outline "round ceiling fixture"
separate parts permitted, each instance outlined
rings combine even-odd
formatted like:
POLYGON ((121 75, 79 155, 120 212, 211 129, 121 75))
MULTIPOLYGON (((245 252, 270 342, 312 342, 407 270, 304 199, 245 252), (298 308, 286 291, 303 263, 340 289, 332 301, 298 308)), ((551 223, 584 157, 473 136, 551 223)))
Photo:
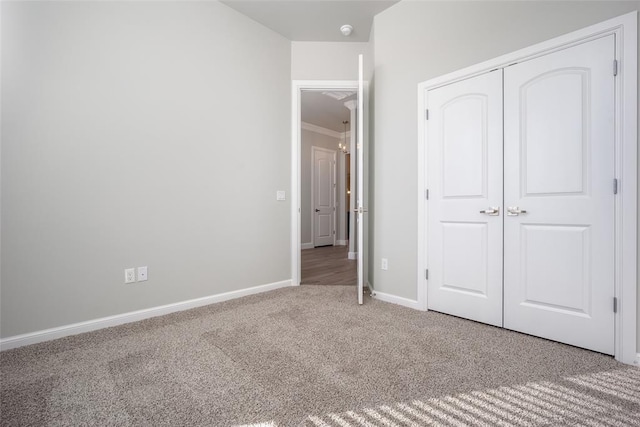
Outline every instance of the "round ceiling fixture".
POLYGON ((353 27, 351 25, 347 24, 340 27, 340 29, 341 33, 345 36, 349 36, 352 32, 353 31, 353 27))

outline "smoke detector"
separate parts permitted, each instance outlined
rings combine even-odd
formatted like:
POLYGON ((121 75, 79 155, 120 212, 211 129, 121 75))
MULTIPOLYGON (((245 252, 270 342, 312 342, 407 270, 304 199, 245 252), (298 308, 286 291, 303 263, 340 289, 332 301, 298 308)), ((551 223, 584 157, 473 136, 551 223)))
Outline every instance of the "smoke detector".
POLYGON ((340 29, 341 33, 345 36, 350 36, 353 30, 353 28, 351 25, 347 24, 346 24, 340 27, 340 29))

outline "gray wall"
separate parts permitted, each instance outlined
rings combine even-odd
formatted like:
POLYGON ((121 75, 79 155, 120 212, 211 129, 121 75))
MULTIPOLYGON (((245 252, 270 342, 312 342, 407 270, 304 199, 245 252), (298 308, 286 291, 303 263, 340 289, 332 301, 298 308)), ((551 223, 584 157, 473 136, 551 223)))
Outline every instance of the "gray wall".
POLYGON ((369 43, 351 42, 291 42, 291 79, 296 80, 358 80, 358 54, 365 54, 366 70, 372 70, 373 63, 369 43))
POLYGON ((417 161, 417 83, 575 30, 638 9, 640 2, 634 1, 618 2, 614 1, 526 2, 425 2, 403 1, 376 16, 373 43, 375 47, 375 141, 371 150, 374 154, 371 175, 373 207, 375 221, 372 227, 374 243, 372 258, 375 290, 411 299, 417 299, 416 279, 417 237, 417 161), (379 266, 381 257, 389 258, 389 271, 380 271, 379 266))
MULTIPOLYGON (((336 165, 337 189, 343 189, 345 184, 340 178, 340 168, 344 168, 344 157, 341 153, 337 152, 337 147, 341 140, 330 136, 303 129, 301 133, 301 237, 301 244, 312 242, 312 202, 311 198, 312 164, 312 146, 324 148, 336 151, 336 165)), ((340 215, 345 209, 344 202, 338 193, 338 202, 341 206, 337 206, 337 225, 340 225, 339 219, 345 215, 340 215)), ((345 240, 343 228, 336 226, 337 235, 336 239, 345 240)))
POLYGON ((1 337, 9 336, 283 280, 290 279, 290 204, 276 201, 276 190, 290 190, 290 42, 218 2, 26 2, 18 3, 2 2, 2 152, 1 337), (149 266, 149 282, 123 285, 124 267, 149 266))

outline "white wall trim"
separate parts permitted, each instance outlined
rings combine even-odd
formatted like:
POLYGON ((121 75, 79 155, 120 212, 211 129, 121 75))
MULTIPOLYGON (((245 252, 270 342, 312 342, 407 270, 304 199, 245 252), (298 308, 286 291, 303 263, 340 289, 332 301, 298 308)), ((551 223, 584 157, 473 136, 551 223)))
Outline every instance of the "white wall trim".
POLYGON ((301 173, 301 108, 301 90, 341 90, 346 89, 357 90, 358 85, 358 81, 316 80, 292 80, 292 108, 291 133, 292 137, 291 142, 291 279, 292 285, 300 285, 301 273, 301 191, 300 185, 301 173))
POLYGON ((334 243, 338 246, 346 246, 348 242, 348 240, 336 240, 336 243, 334 243))
POLYGON ((138 321, 220 302, 291 286, 291 280, 277 282, 248 288, 165 305, 82 322, 62 326, 0 339, 0 351, 7 350, 23 346, 52 340, 64 337, 138 321))
POLYGON ((640 367, 640 353, 637 353, 636 358, 633 364, 640 367))
POLYGON ((424 112, 426 107, 426 91, 485 73, 497 68, 503 68, 513 63, 537 57, 611 34, 615 34, 617 59, 619 64, 619 71, 616 80, 616 123, 615 148, 616 176, 620 181, 620 190, 616 199, 616 224, 615 235, 616 243, 615 294, 619 302, 619 309, 615 316, 615 358, 622 363, 633 364, 637 357, 636 339, 637 321, 637 224, 638 216, 637 199, 638 195, 637 168, 637 12, 632 12, 547 41, 418 84, 418 239, 417 280, 418 300, 420 307, 427 308, 427 281, 424 274, 427 264, 427 239, 425 191, 428 187, 426 170, 425 147, 427 143, 424 112))
POLYGON ((348 252, 348 259, 351 260, 357 260, 357 252, 348 252))
POLYGON ((327 128, 322 127, 309 123, 305 122, 301 122, 301 129, 328 136, 340 140, 343 138, 344 132, 337 132, 327 128))
POLYGON ((417 310, 423 310, 420 304, 417 300, 413 300, 385 293, 374 291, 373 294, 373 298, 386 302, 395 304, 417 310))
POLYGON ((301 246, 301 250, 309 249, 313 249, 314 247, 314 246, 313 242, 309 242, 307 243, 302 243, 301 246))

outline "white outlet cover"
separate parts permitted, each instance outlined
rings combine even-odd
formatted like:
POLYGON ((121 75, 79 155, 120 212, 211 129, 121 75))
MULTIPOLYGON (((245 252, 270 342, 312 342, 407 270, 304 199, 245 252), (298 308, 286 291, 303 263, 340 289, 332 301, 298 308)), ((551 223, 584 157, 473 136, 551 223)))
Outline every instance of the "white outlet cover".
POLYGON ((381 263, 381 269, 384 270, 388 270, 388 260, 384 258, 382 258, 381 263))
POLYGON ((279 190, 276 193, 276 200, 281 201, 287 200, 286 199, 286 195, 285 191, 279 190))
POLYGON ((144 267, 138 267, 137 276, 137 280, 140 281, 144 281, 148 280, 148 271, 147 266, 142 266, 144 267))
POLYGON ((125 284, 130 283, 132 283, 136 281, 136 277, 135 268, 127 268, 129 269, 125 269, 125 284))

